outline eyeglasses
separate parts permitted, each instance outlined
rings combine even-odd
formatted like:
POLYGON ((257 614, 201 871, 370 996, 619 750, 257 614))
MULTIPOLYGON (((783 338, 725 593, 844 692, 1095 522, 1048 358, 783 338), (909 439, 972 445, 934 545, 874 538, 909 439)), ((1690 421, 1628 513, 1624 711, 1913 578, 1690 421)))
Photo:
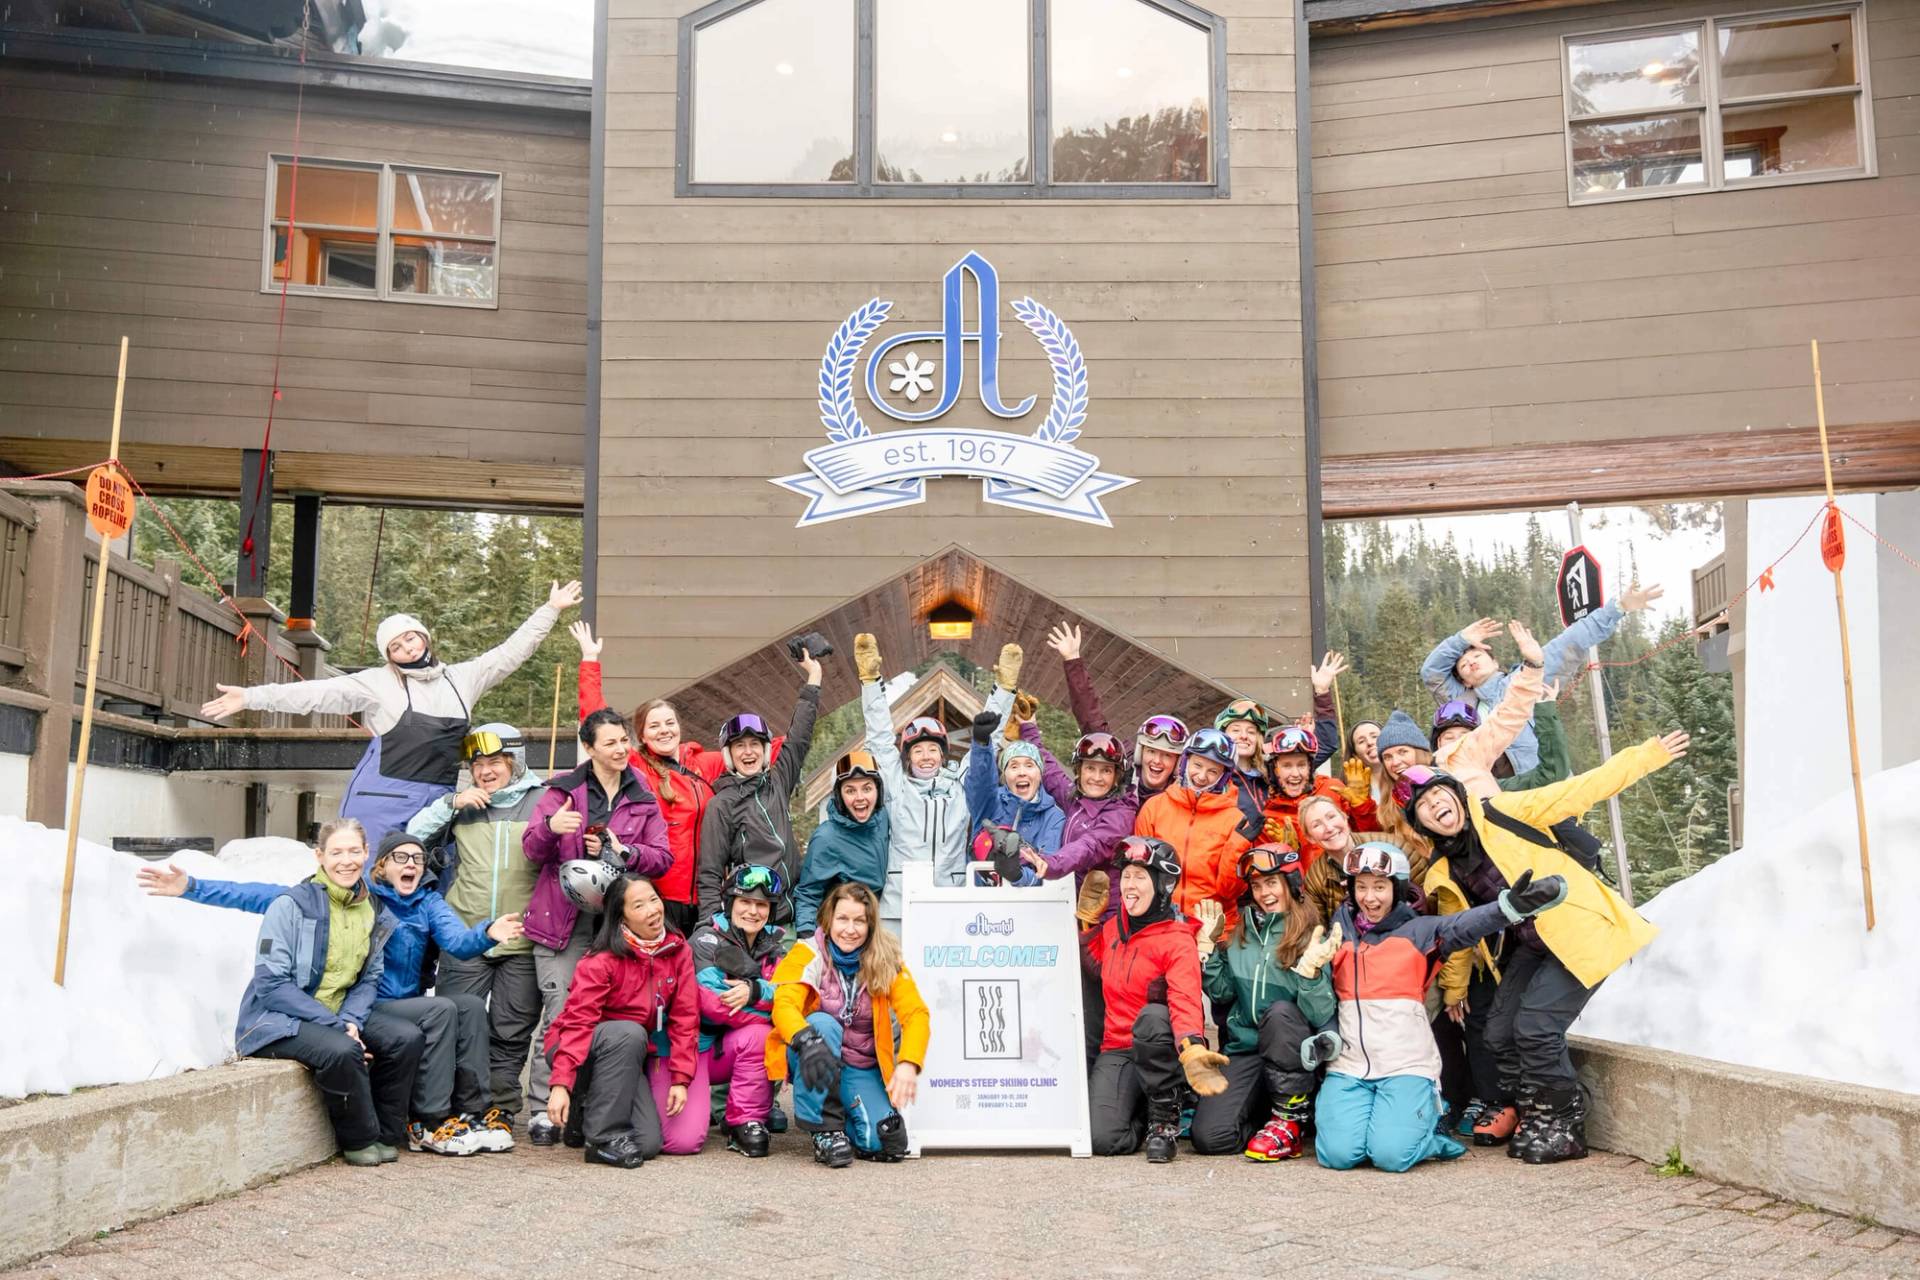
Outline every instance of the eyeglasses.
POLYGON ((462 744, 463 759, 470 761, 478 757, 496 755, 519 749, 524 745, 521 739, 506 740, 491 730, 477 730, 465 735, 462 744))
POLYGON ((1190 731, 1184 722, 1177 718, 1169 715, 1154 715, 1143 722, 1137 734, 1138 738, 1163 740, 1176 747, 1183 745, 1190 735, 1190 731))
POLYGON ((1342 859, 1342 869, 1349 877, 1363 873, 1389 877, 1396 875, 1396 864, 1404 860, 1404 855, 1391 846, 1378 842, 1368 842, 1353 847, 1346 851, 1342 859))
POLYGON ((424 852, 418 849, 409 850, 401 849, 389 852, 384 859, 400 865, 415 864, 425 865, 426 857, 424 852))

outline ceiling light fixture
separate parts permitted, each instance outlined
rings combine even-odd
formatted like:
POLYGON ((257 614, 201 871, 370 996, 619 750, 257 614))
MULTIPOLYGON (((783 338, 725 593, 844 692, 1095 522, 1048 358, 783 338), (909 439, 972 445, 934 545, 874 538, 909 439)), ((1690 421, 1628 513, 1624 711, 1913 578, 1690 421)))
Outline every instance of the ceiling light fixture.
POLYGON ((935 640, 966 640, 972 637, 974 616, 971 610, 954 600, 949 600, 931 610, 927 619, 929 638, 935 640))

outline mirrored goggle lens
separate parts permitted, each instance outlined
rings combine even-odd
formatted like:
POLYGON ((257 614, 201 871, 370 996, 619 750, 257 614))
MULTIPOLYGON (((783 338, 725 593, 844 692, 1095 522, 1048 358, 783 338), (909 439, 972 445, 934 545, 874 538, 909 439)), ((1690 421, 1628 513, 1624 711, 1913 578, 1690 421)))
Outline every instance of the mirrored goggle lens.
POLYGON ((1298 867, 1299 854, 1292 850, 1277 850, 1255 849, 1242 857, 1243 875, 1268 875, 1298 867))
POLYGON ((744 736, 759 736, 771 739, 764 723, 759 716, 752 714, 744 714, 733 717, 723 726, 722 737, 728 739, 744 736))
POLYGON ((480 756, 499 754, 507 749, 507 745, 498 734, 491 731, 475 731, 466 735, 462 745, 465 759, 470 760, 480 756))
POLYGON ((1275 754, 1306 751, 1310 753, 1317 744, 1312 733, 1297 726, 1290 726, 1277 732, 1270 741, 1270 751, 1275 754))
POLYGON ((1102 758, 1118 760, 1122 754, 1119 742, 1111 735, 1102 733, 1086 735, 1077 744, 1076 755, 1086 758, 1102 758))
POLYGON ((1150 738, 1162 738, 1177 746, 1185 742, 1189 735, 1189 731, 1185 723, 1172 716, 1154 716, 1145 721, 1141 727, 1139 736, 1150 738))
POLYGON ((1472 705, 1460 700, 1452 700, 1442 706, 1436 716, 1436 722, 1443 722, 1452 720, 1463 721, 1477 721, 1477 711, 1472 705))
POLYGON ((1394 861, 1392 854, 1387 850, 1376 846, 1362 845, 1348 850, 1342 860, 1343 869, 1348 876, 1364 873, 1386 876, 1391 875, 1394 861))
POLYGON ((1129 863, 1147 865, 1153 861, 1153 850, 1143 840, 1128 838, 1121 843, 1115 852, 1115 859, 1129 863))
POLYGON ((778 896, 783 890, 783 881, 778 873, 771 868, 756 865, 743 868, 735 873, 734 883, 737 890, 760 890, 778 896))
POLYGON ((928 717, 919 717, 910 721, 905 731, 907 736, 926 735, 945 737, 945 729, 943 724, 938 720, 928 717))

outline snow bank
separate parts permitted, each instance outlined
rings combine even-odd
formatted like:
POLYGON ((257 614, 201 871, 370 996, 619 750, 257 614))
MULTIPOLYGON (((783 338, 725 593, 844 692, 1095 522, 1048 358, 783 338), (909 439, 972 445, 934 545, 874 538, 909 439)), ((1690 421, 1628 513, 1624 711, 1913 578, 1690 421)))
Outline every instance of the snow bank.
POLYGON ((1646 950, 1602 986, 1573 1030, 1595 1038, 1662 1048, 1743 1065, 1920 1094, 1920 762, 1876 775, 1868 783, 1869 832, 1877 922, 1871 935, 1864 930, 1854 805, 1850 789, 1771 832, 1754 832, 1747 846, 1661 893, 1643 910, 1663 931, 1646 950))
MULTIPOLYGON (((78 1087, 152 1079, 218 1063, 230 1057, 239 998, 249 978, 259 919, 253 915, 144 895, 134 877, 144 860, 83 840, 78 845, 65 988, 52 982, 65 842, 64 831, 0 816, 0 847, 8 854, 9 884, 0 898, 0 1004, 14 1033, 0 1038, 0 1098, 68 1092, 78 1087)), ((194 876, 290 883, 314 873, 312 851, 289 838, 231 841, 217 857, 191 852, 174 856, 172 863, 194 876)))

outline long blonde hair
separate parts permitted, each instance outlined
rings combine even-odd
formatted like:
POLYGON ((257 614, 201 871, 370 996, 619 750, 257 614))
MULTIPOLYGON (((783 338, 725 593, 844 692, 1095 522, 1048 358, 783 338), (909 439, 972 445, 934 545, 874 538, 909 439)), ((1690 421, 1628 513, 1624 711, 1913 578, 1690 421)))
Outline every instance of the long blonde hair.
POLYGON ((858 971, 859 982, 871 993, 888 991, 904 969, 903 952, 898 938, 881 927, 878 900, 869 888, 856 882, 841 882, 828 891, 818 910, 821 932, 831 938, 831 923, 838 901, 852 900, 860 904, 866 917, 868 934, 858 971))

